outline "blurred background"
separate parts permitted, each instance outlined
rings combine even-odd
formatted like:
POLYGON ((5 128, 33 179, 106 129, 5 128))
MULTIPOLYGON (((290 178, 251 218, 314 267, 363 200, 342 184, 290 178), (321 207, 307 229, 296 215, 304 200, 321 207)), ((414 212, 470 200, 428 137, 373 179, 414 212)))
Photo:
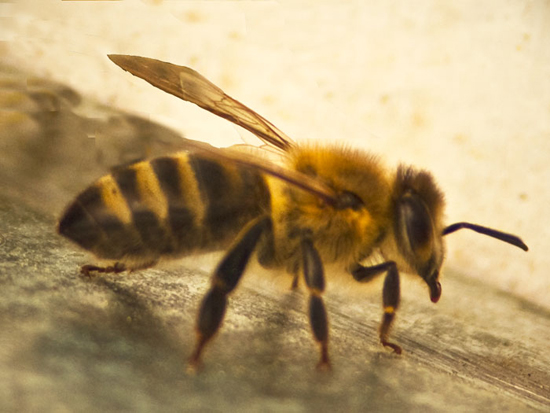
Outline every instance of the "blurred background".
POLYGON ((266 117, 295 140, 335 141, 378 153, 392 169, 401 162, 432 170, 447 197, 447 223, 466 220, 520 235, 531 249, 528 253, 465 230, 448 237, 446 267, 513 293, 549 309, 550 223, 550 7, 547 1, 468 1, 454 3, 425 0, 416 2, 384 1, 365 2, 307 1, 151 1, 129 2, 77 1, 20 1, 0 4, 2 18, 0 51, 2 70, 0 147, 2 191, 56 217, 70 198, 114 164, 169 150, 169 144, 180 135, 221 146, 256 141, 248 132, 162 92, 120 70, 107 59, 107 53, 135 54, 193 67, 231 95, 266 117), (51 110, 62 114, 52 123, 51 110))

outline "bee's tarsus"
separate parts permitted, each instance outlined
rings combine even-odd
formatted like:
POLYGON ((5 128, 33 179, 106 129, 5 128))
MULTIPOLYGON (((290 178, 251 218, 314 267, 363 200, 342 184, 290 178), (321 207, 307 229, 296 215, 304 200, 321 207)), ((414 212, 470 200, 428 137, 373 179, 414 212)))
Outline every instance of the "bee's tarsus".
POLYGON ((309 303, 309 313, 310 323, 314 337, 321 347, 320 364, 329 364, 328 347, 328 318, 322 297, 314 294, 310 294, 309 303))
POLYGON ((102 267, 93 265, 83 265, 80 270, 80 273, 84 276, 89 278, 93 278, 94 272, 107 274, 108 273, 113 273, 117 274, 126 271, 127 269, 125 265, 117 261, 113 266, 102 267))

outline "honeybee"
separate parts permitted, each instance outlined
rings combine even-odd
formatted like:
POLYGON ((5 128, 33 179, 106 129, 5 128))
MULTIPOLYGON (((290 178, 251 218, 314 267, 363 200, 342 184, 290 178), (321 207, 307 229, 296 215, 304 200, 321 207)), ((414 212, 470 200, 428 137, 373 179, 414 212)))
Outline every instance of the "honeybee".
POLYGON ((388 339, 400 300, 400 272, 417 274, 427 285, 431 301, 436 303, 441 295, 440 272, 445 256, 444 236, 464 228, 498 239, 527 251, 528 247, 519 237, 472 223, 462 222, 444 226, 444 198, 432 175, 424 170, 402 165, 395 171, 387 171, 372 154, 335 145, 298 145, 268 121, 233 98, 192 69, 148 58, 123 55, 109 55, 110 59, 123 69, 165 91, 226 119, 250 131, 283 156, 283 166, 230 148, 217 149, 199 142, 182 139, 182 152, 117 168, 88 187, 68 206, 58 224, 59 233, 100 258, 117 262, 109 267, 86 265, 80 270, 87 275, 93 272, 119 272, 150 267, 163 260, 219 249, 228 250, 213 274, 211 285, 202 301, 196 324, 196 345, 189 361, 191 366, 200 367, 205 347, 219 329, 224 317, 230 293, 236 288, 253 253, 263 267, 287 271, 295 289, 302 274, 309 294, 309 320, 315 340, 320 346, 319 368, 330 367, 328 318, 322 296, 325 288, 324 264, 337 263, 358 282, 366 282, 384 274, 382 301, 383 311, 379 332, 380 343, 400 355, 402 348, 388 339), (383 257, 377 264, 363 265, 373 256, 383 257))

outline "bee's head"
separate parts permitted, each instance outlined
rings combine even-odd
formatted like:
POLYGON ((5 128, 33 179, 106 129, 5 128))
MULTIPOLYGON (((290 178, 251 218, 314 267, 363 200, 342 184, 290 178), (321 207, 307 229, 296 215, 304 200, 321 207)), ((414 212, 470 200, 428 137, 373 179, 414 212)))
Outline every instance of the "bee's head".
POLYGON ((443 262, 444 254, 442 219, 444 204, 443 195, 436 185, 433 178, 428 172, 415 170, 416 169, 400 166, 398 169, 393 191, 394 219, 394 230, 397 246, 399 251, 410 268, 421 276, 430 289, 430 297, 433 302, 437 302, 441 295, 441 286, 439 282, 439 272, 443 262))
POLYGON ((444 201, 442 192, 437 187, 432 176, 427 172, 401 166, 398 170, 393 190, 394 220, 394 230, 397 247, 410 269, 420 275, 429 287, 431 300, 436 303, 441 295, 441 286, 439 282, 439 273, 444 257, 444 251, 443 236, 464 228, 495 238, 527 251, 527 245, 517 236, 475 224, 464 222, 457 223, 444 227, 443 220, 444 201))

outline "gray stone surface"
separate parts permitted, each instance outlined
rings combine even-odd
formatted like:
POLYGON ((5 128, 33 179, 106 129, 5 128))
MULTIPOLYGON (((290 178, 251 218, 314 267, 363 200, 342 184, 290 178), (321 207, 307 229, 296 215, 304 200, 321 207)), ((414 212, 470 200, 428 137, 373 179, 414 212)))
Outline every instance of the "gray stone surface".
POLYGON ((425 294, 416 299, 404 290, 404 300, 393 338, 405 348, 401 358, 385 350, 377 343, 376 330, 381 311, 379 291, 373 291, 363 298, 336 292, 326 294, 331 326, 332 372, 323 374, 314 369, 318 354, 310 336, 302 293, 285 291, 266 283, 248 283, 233 297, 223 330, 206 352, 205 368, 199 376, 186 372, 186 359, 192 351, 194 314, 210 277, 203 271, 183 267, 170 270, 154 269, 128 275, 116 275, 87 280, 78 276, 78 266, 87 258, 54 234, 54 221, 7 199, 0 199, 0 332, 0 397, 2 411, 34 412, 63 411, 280 411, 546 411, 550 408, 549 367, 550 314, 525 302, 448 271, 444 280, 444 298, 434 307, 425 294))

